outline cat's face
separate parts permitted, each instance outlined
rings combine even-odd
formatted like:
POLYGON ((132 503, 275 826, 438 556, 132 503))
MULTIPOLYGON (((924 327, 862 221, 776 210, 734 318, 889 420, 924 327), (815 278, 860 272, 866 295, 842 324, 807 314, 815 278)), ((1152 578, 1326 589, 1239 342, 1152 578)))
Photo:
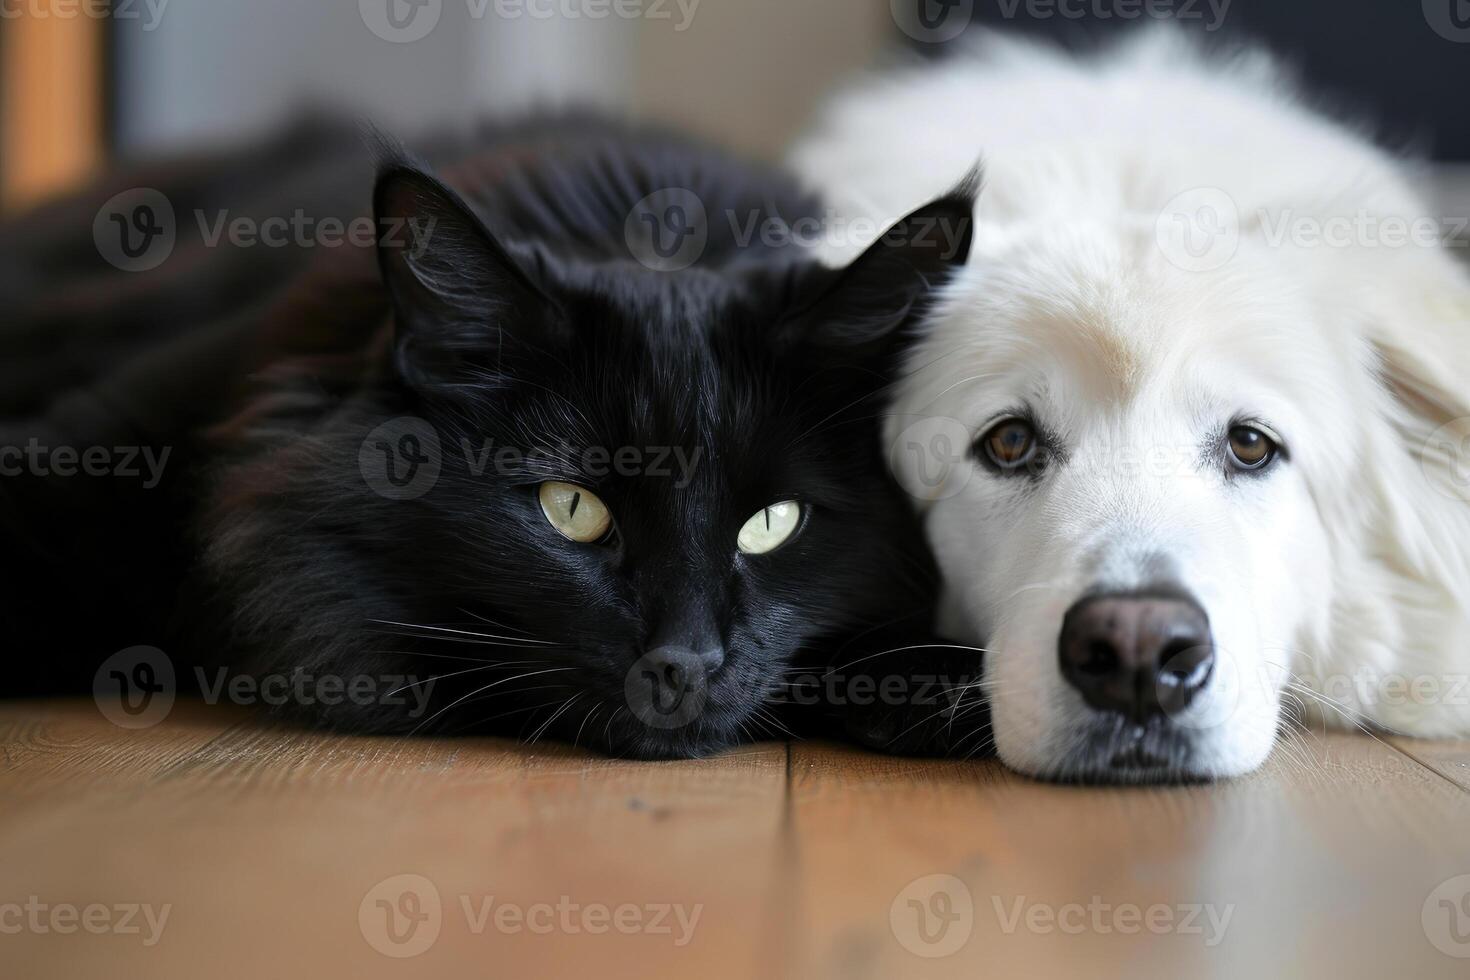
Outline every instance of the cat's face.
POLYGON ((905 322, 921 305, 925 289, 966 256, 969 204, 961 197, 935 205, 950 232, 888 237, 844 273, 807 265, 661 273, 628 262, 570 266, 499 244, 446 188, 404 168, 382 178, 377 198, 380 217, 409 216, 433 232, 406 248, 383 247, 379 257, 398 312, 397 365, 405 405, 433 429, 439 476, 403 517, 426 554, 406 617, 416 626, 448 627, 462 648, 507 665, 455 678, 435 698, 431 709, 464 718, 524 718, 523 730, 642 756, 688 755, 718 747, 761 725, 760 712, 799 648, 912 612, 924 567, 909 505, 884 472, 877 435, 878 403, 905 322))

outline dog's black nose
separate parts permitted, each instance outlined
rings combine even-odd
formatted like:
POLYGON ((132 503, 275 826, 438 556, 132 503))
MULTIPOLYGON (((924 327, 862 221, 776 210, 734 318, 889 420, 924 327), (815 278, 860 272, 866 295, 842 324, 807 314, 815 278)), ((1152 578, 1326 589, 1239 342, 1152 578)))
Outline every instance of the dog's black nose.
POLYGON ((1202 608, 1191 599, 1168 595, 1131 593, 1094 595, 1078 601, 1066 613, 1059 638, 1060 671, 1092 707, 1121 714, 1140 723, 1160 714, 1171 715, 1183 710, 1208 683, 1213 672, 1214 652, 1208 618, 1202 608))

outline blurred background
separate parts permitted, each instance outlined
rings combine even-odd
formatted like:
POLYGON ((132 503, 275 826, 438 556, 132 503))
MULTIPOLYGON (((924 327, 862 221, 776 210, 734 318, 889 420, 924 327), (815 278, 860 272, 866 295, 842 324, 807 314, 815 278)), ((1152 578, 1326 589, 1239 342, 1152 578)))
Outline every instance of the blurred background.
POLYGON ((0 0, 0 206, 11 211, 72 187, 115 157, 151 154, 202 141, 237 140, 307 110, 334 109, 367 118, 396 132, 411 132, 529 106, 588 102, 679 124, 756 156, 777 156, 829 90, 852 72, 901 56, 939 57, 986 25, 1053 35, 1075 45, 1166 16, 1224 42, 1239 37, 1263 38, 1301 66, 1307 78, 1335 104, 1375 122, 1386 136, 1442 161, 1470 161, 1470 115, 1463 108, 1470 81, 1470 0, 82 0, 0 0))

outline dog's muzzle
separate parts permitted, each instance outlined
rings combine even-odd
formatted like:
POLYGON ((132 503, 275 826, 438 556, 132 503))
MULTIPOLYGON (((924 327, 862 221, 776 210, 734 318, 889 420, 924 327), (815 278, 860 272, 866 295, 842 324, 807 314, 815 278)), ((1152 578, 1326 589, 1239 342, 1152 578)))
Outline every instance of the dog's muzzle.
POLYGON ((1141 725, 1161 717, 1168 720, 1186 709, 1211 680, 1215 656, 1208 616, 1194 599, 1166 590, 1145 592, 1092 594, 1079 600, 1065 614, 1058 642, 1061 674, 1093 708, 1141 725))

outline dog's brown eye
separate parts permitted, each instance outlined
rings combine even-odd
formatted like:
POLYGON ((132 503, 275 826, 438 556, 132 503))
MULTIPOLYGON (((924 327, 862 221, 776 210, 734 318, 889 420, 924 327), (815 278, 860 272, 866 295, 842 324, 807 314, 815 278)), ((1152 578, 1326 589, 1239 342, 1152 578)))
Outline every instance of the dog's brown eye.
POLYGON ((1035 431, 1029 423, 1020 419, 1007 419, 994 426, 982 439, 984 452, 994 465, 1004 470, 1013 470, 1023 466, 1034 457, 1037 446, 1035 431))
POLYGON ((1270 437, 1254 426, 1240 425, 1230 429, 1228 442, 1230 459, 1233 465, 1242 470, 1260 470, 1270 464, 1276 456, 1278 447, 1270 437))

